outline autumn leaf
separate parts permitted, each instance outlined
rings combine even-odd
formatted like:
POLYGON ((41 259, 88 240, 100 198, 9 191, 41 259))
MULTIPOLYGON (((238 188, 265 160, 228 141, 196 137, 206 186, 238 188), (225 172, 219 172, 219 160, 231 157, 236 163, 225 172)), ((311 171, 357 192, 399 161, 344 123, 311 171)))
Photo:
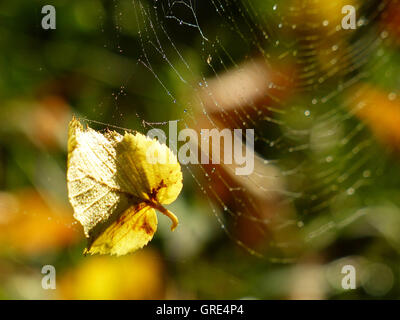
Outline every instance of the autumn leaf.
POLYGON ((77 232, 72 227, 73 221, 69 209, 49 196, 43 193, 40 194, 36 191, 32 189, 27 189, 12 193, 0 192, 0 251, 10 250, 27 255, 38 255, 47 253, 71 246, 80 240, 77 232))
POLYGON ((60 299, 144 299, 161 299, 165 298, 165 292, 164 273, 162 261, 157 253, 151 250, 145 250, 134 255, 123 256, 118 259, 108 256, 97 256, 88 260, 86 259, 71 269, 59 274, 60 279, 57 282, 57 291, 60 299))
POLYGON ((79 121, 73 118, 69 125, 67 182, 69 199, 74 209, 74 217, 82 224, 85 234, 89 239, 88 247, 84 253, 114 254, 123 255, 141 248, 151 240, 157 228, 157 219, 154 208, 171 219, 173 231, 178 224, 177 216, 162 206, 172 202, 176 199, 182 188, 182 172, 175 155, 164 145, 139 133, 132 134, 127 132, 123 135, 113 131, 108 131, 103 134, 90 128, 85 129, 79 121), (162 159, 166 161, 153 161, 162 159))
POLYGON ((357 88, 349 99, 350 103, 348 104, 353 107, 353 111, 357 117, 367 124, 370 129, 379 140, 383 144, 397 151, 400 149, 400 129, 399 125, 400 121, 400 103, 395 99, 396 95, 368 85, 364 85, 357 88), (393 99, 390 98, 393 94, 393 99))

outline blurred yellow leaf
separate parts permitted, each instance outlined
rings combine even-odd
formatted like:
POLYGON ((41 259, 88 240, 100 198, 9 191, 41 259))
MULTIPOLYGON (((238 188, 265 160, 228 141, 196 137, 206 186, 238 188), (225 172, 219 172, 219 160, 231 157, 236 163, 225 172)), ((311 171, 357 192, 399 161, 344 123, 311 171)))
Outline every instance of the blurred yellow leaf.
POLYGON ((21 252, 25 254, 37 254, 61 248, 69 245, 79 240, 78 233, 71 226, 73 222, 68 209, 57 203, 52 199, 47 202, 36 192, 27 190, 19 193, 0 193, 0 246, 10 248, 21 252))
POLYGON ((366 85, 359 87, 352 95, 351 100, 354 100, 350 105, 354 107, 356 115, 367 124, 376 137, 384 144, 396 150, 400 150, 400 105, 395 93, 389 93, 374 87, 366 85))
POLYGON ((139 253, 119 258, 104 256, 98 256, 88 260, 85 260, 74 269, 61 276, 57 286, 61 298, 66 299, 162 299, 164 296, 163 271, 162 264, 158 255, 152 251, 145 250, 139 253))
POLYGON ((74 118, 69 125, 67 180, 69 199, 74 209, 74 217, 82 224, 85 234, 89 239, 89 243, 85 253, 91 253, 123 255, 141 248, 150 241, 157 227, 157 220, 154 209, 158 210, 167 216, 172 220, 172 230, 177 226, 178 220, 176 216, 161 205, 171 203, 177 198, 182 188, 182 172, 175 155, 164 145, 139 133, 134 134, 128 133, 121 135, 114 131, 107 131, 104 135, 88 127, 84 129, 81 123, 74 118), (160 158, 167 161, 160 162, 160 158))
POLYGON ((333 0, 329 1, 323 0, 295 0, 291 2, 298 4, 299 11, 294 14, 293 10, 294 6, 281 6, 287 10, 286 16, 294 23, 296 23, 311 30, 315 36, 318 32, 325 33, 328 31, 330 36, 334 34, 330 29, 336 30, 335 29, 341 26, 341 22, 345 14, 342 13, 342 8, 347 5, 355 6, 356 10, 360 7, 360 1, 356 0, 333 0))

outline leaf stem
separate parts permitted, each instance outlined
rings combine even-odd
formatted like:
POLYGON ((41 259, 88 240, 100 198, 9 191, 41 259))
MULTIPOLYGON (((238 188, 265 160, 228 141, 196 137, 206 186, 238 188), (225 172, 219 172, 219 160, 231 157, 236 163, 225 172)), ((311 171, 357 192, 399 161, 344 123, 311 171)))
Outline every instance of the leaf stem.
POLYGON ((169 218, 172 222, 171 229, 172 232, 176 228, 179 223, 179 221, 177 217, 170 211, 161 205, 161 204, 153 202, 150 202, 150 206, 155 209, 159 211, 169 218))

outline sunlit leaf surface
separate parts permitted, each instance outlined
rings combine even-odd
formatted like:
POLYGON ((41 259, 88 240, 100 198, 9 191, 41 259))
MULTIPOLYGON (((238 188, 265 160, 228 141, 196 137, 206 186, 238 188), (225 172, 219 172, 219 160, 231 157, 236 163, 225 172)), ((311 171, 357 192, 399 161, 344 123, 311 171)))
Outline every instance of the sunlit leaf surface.
POLYGON ((90 128, 84 129, 81 123, 74 118, 69 125, 67 180, 69 199, 74 209, 74 217, 82 224, 85 234, 89 239, 89 244, 84 253, 116 254, 120 255, 129 253, 141 248, 151 240, 157 227, 157 219, 154 209, 159 210, 172 220, 172 230, 177 226, 178 220, 175 215, 161 205, 168 204, 176 199, 182 188, 182 175, 180 166, 172 152, 164 145, 139 133, 133 134, 126 132, 123 136, 114 131, 108 131, 104 134, 95 131, 90 128), (165 162, 152 161, 164 157, 165 162), (157 157, 152 159, 148 154, 157 157))

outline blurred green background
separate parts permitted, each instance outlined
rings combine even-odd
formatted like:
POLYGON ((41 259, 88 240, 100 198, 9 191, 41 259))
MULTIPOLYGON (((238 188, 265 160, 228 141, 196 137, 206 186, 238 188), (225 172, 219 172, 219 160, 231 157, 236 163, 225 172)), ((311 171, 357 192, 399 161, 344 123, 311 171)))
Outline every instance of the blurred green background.
POLYGON ((398 298, 400 293, 400 170, 398 154, 400 139, 399 67, 400 1, 320 1, 314 0, 244 1, 138 1, 62 0, 50 2, 40 1, 4 0, 0 5, 0 299, 341 299, 398 298), (67 127, 72 115, 88 120, 91 127, 103 131, 108 125, 146 132, 154 126, 167 130, 169 120, 178 120, 181 127, 256 128, 256 150, 262 159, 260 171, 279 170, 279 182, 286 193, 275 195, 262 189, 270 182, 268 174, 245 181, 230 177, 223 166, 184 168, 184 187, 179 199, 169 206, 182 222, 174 233, 169 232, 169 221, 159 214, 159 228, 150 244, 139 252, 124 257, 82 256, 85 242, 81 226, 75 221, 68 201, 65 176, 66 168, 67 127), (342 6, 351 3, 357 10, 357 30, 341 30, 342 6), (54 265, 57 271, 57 290, 44 290, 41 285, 43 265, 54 265), (357 289, 342 289, 342 266, 352 264, 357 270, 357 289), (56 8, 56 30, 43 30, 41 8, 50 3, 56 8), (244 186, 245 191, 235 192, 238 186, 244 186), (267 227, 263 220, 273 221, 267 227))

